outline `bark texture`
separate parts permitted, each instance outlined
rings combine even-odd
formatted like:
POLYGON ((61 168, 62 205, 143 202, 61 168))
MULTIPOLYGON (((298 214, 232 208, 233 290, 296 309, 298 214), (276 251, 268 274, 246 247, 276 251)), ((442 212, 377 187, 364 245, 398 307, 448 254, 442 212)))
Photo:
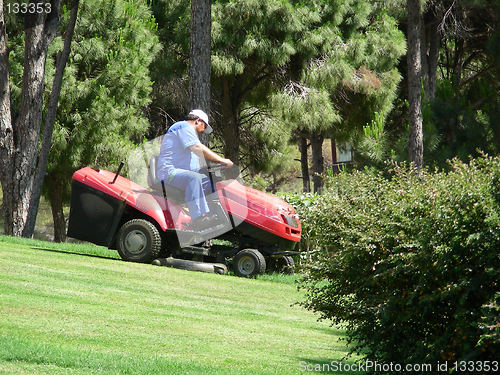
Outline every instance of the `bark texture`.
POLYGON ((421 103, 421 81, 422 77, 421 68, 421 15, 420 0, 407 0, 408 18, 408 46, 407 57, 408 79, 409 122, 409 161, 413 164, 415 168, 420 169, 423 167, 423 125, 421 103))
POLYGON ((313 177, 314 193, 322 194, 323 186, 324 159, 322 153, 322 147, 324 139, 324 135, 320 133, 312 133, 311 136, 312 158, 313 170, 313 177))
MULTIPOLYGON (((211 0, 191 0, 190 51, 189 82, 189 97, 190 109, 201 109, 207 113, 210 118, 210 91, 211 87, 210 83, 211 75, 211 0)), ((202 142, 206 145, 208 144, 208 136, 203 134, 200 138, 202 142)))
MULTIPOLYGON (((40 131, 42 121, 43 95, 45 66, 48 49, 56 35, 59 19, 60 0, 51 0, 51 13, 27 13, 25 17, 24 29, 25 37, 24 68, 22 80, 22 90, 19 111, 13 119, 8 86, 10 78, 8 67, 8 55, 2 1, 0 9, 0 20, 2 32, 0 38, 0 51, 2 62, 0 70, 0 88, 2 95, 0 102, 1 107, 0 138, 0 153, 1 167, 0 180, 4 196, 4 203, 5 217, 4 230, 6 234, 17 236, 28 236, 26 225, 35 181, 40 131)), ((29 1, 36 5, 40 1, 29 1)))
POLYGON ((310 192, 310 179, 309 174, 308 155, 308 151, 307 138, 304 136, 300 136, 299 141, 299 147, 301 158, 301 170, 302 176, 303 192, 306 193, 310 192))
MULTIPOLYGON (((31 200, 30 208, 24 232, 24 237, 32 237, 34 232, 37 214, 45 176, 46 172, 53 131, 60 94, 62 86, 62 81, 66 65, 71 49, 71 42, 73 37, 79 5, 79 0, 73 0, 68 27, 66 32, 63 50, 58 52, 56 64, 56 70, 46 117, 45 122, 41 147, 31 200)), ((61 211, 56 213, 52 212, 53 216, 62 216, 62 220, 54 220, 54 234, 57 242, 61 242, 65 241, 65 230, 64 215, 62 209, 62 190, 61 197, 57 198, 61 200, 61 211)), ((54 205, 51 204, 53 210, 54 205)))

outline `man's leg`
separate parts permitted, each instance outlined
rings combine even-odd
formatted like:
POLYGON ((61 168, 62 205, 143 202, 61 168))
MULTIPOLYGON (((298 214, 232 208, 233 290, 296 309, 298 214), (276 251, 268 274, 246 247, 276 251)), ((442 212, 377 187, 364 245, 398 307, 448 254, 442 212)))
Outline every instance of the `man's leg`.
POLYGON ((205 193, 209 191, 211 185, 209 178, 204 175, 190 171, 177 170, 175 176, 169 184, 185 191, 185 200, 188 206, 191 218, 193 220, 209 212, 210 211, 206 200, 205 193))

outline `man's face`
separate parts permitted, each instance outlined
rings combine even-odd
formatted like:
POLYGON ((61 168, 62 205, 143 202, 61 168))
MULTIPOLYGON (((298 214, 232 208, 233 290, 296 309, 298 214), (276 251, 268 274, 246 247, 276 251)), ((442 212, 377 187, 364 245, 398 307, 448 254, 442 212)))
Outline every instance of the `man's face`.
POLYGON ((206 123, 202 120, 199 117, 195 122, 195 128, 198 134, 202 134, 204 131, 206 127, 206 123))

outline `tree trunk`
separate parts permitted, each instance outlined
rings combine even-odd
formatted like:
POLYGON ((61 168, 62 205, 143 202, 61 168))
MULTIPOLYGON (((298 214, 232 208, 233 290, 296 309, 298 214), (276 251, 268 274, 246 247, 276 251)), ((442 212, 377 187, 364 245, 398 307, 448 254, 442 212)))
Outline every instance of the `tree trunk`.
POLYGON ((236 165, 239 161, 239 130, 238 109, 234 107, 228 82, 222 77, 222 93, 221 104, 222 124, 219 124, 224 142, 224 157, 231 159, 236 165))
POLYGON ((13 190, 12 175, 13 175, 12 162, 14 152, 14 133, 12 125, 11 102, 9 80, 10 76, 9 71, 8 54, 3 0, 0 0, 0 180, 3 192, 4 218, 4 229, 6 234, 12 234, 13 232, 11 213, 14 211, 12 194, 13 190))
MULTIPOLYGON (((42 12, 26 13, 24 26, 25 36, 25 43, 24 66, 19 114, 14 120, 11 115, 10 100, 10 93, 6 88, 10 79, 8 69, 8 58, 6 52, 6 42, 3 18, 3 2, 1 9, 2 14, 0 18, 2 31, 0 39, 0 52, 2 56, 2 67, 0 71, 0 87, 2 91, 2 97, 0 101, 2 112, 0 133, 2 140, 0 144, 0 157, 2 169, 0 176, 4 197, 5 219, 4 228, 7 235, 20 236, 24 235, 35 178, 39 136, 42 118, 44 78, 46 57, 49 46, 56 35, 59 19, 60 0, 51 0, 51 13, 46 14, 42 12)), ((36 8, 37 3, 32 1, 36 8)))
POLYGON ((12 216, 12 233, 7 233, 16 236, 22 236, 27 219, 36 170, 36 164, 40 129, 42 120, 43 94, 43 81, 48 44, 44 44, 44 28, 43 17, 39 14, 28 14, 25 19, 25 41, 24 68, 22 82, 22 92, 19 116, 14 120, 15 138, 15 148, 16 152, 12 161, 14 168, 12 197, 14 201, 12 216))
POLYGON ((54 228, 54 242, 66 242, 66 227, 64 214, 63 209, 63 185, 60 177, 51 175, 49 180, 50 182, 50 201, 52 214, 53 218, 54 228))
POLYGON ((438 31, 439 23, 442 11, 435 6, 429 8, 425 16, 425 26, 422 31, 425 38, 422 42, 422 72, 424 76, 424 86, 426 97, 426 99, 430 101, 434 99, 436 89, 438 60, 439 56, 439 50, 441 38, 438 31))
POLYGON ((421 15, 420 0, 407 0, 408 18, 408 48, 407 55, 408 77, 409 124, 409 161, 413 164, 415 168, 420 169, 423 167, 423 130, 421 100, 421 80, 422 76, 421 71, 421 15))
MULTIPOLYGON (((189 78, 189 95, 190 109, 201 109, 208 114, 210 113, 210 90, 211 68, 211 0, 191 0, 190 53, 189 78)), ((208 145, 208 135, 203 134, 199 137, 204 145, 208 145)))
POLYGON ((75 27, 79 3, 79 0, 74 0, 72 6, 70 17, 64 43, 63 50, 58 53, 56 64, 56 70, 50 100, 47 111, 46 119, 43 134, 43 138, 34 185, 27 222, 23 234, 24 237, 32 237, 34 232, 41 194, 48 160, 57 108, 62 85, 62 80, 67 61, 71 50, 71 43, 75 27))
POLYGON ((457 37, 455 39, 455 54, 453 82, 455 90, 457 91, 460 85, 463 72, 464 61, 465 57, 465 46, 466 42, 463 38, 457 37))
POLYGON ((303 187, 303 192, 306 193, 310 192, 310 179, 309 174, 308 157, 308 153, 307 138, 304 136, 300 136, 299 141, 299 149, 301 157, 301 168, 303 187))
MULTIPOLYGON (((11 108, 2 117, 0 134, 6 137, 0 145, 0 159, 2 159, 2 172, 0 176, 5 200, 5 234, 19 236, 23 235, 27 219, 37 165, 36 165, 42 114, 45 65, 48 48, 56 34, 59 21, 60 0, 52 0, 51 5, 52 12, 46 15, 44 12, 26 13, 24 26, 25 36, 25 43, 24 66, 19 114, 14 120, 11 115, 11 108)), ((1 71, 0 86, 2 86, 2 110, 5 109, 6 102, 10 100, 9 92, 4 89, 9 80, 7 55, 3 55, 4 66, 1 71)), ((2 31, 0 51, 5 54, 5 35, 2 31)), ((3 12, 1 17, 3 22, 3 12)))
POLYGON ((322 153, 322 147, 324 139, 324 135, 322 134, 313 133, 311 136, 312 158, 313 168, 313 176, 314 192, 320 194, 322 193, 323 187, 323 174, 324 170, 323 165, 324 165, 324 161, 322 153))

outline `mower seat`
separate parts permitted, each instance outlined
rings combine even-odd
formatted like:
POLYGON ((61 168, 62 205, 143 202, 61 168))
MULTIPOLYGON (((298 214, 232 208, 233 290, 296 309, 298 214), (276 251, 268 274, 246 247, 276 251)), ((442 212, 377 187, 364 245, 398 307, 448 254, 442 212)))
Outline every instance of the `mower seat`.
POLYGON ((164 184, 165 191, 164 192, 162 184, 158 179, 156 175, 158 156, 151 156, 149 163, 147 181, 148 185, 151 189, 164 195, 165 193, 165 197, 177 203, 181 204, 185 204, 185 192, 182 190, 168 184, 164 184))

